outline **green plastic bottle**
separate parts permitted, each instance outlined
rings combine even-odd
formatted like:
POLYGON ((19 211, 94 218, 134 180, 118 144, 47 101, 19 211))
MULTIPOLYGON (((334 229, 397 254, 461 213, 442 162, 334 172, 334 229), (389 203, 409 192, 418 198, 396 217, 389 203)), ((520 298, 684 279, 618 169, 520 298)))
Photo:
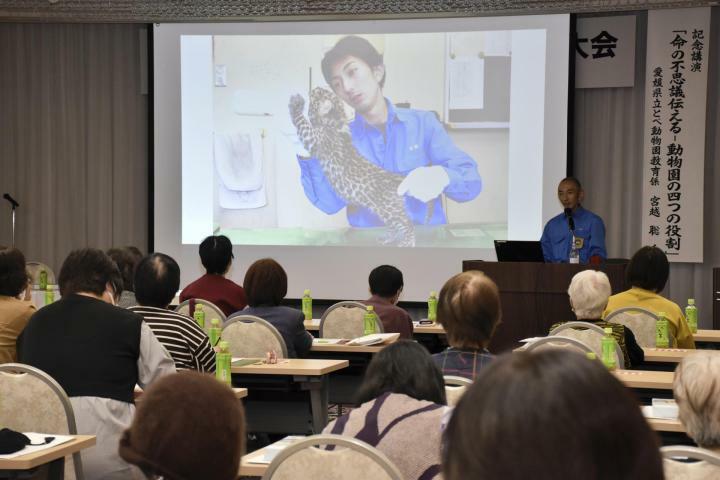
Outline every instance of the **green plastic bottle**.
POLYGON ((219 351, 216 355, 216 378, 229 386, 231 385, 231 355, 229 352, 229 345, 227 341, 218 341, 219 351))
POLYGON ((668 322, 667 317, 665 312, 658 312, 658 319, 656 322, 656 348, 669 348, 669 343, 668 322))
POLYGON ((305 321, 312 320, 313 316, 311 291, 309 289, 305 289, 303 294, 302 301, 302 313, 303 311, 305 321))
POLYGON ((685 309, 685 313, 687 321, 692 333, 697 333, 698 327, 697 308, 695 305, 695 299, 688 299, 688 304, 685 309))
POLYGON ((220 339, 222 330, 220 326, 220 320, 217 318, 213 318, 210 323, 211 325, 208 331, 209 339, 211 346, 214 347, 216 346, 220 339))
POLYGON ((366 308, 366 312, 364 316, 364 327, 363 334, 368 335, 376 333, 375 331, 376 317, 373 306, 369 305, 366 308))
POLYGON ((437 320, 437 306, 438 302, 437 298, 437 294, 435 291, 431 291, 428 300, 428 310, 427 317, 429 321, 436 322, 437 320))
POLYGON ((54 285, 51 285, 47 284, 45 290, 45 305, 48 305, 54 302, 55 298, 54 293, 54 285))
POLYGON ((39 273, 39 289, 42 290, 46 290, 47 288, 48 280, 48 276, 46 270, 42 269, 39 273))
POLYGON ((203 309, 203 305, 201 304, 196 304, 193 316, 197 324, 203 329, 205 328, 205 313, 203 309))
POLYGON ((601 341, 602 353, 602 362, 609 370, 613 370, 617 367, 615 354, 616 350, 615 345, 615 340, 612 334, 612 327, 604 327, 604 335, 601 341))

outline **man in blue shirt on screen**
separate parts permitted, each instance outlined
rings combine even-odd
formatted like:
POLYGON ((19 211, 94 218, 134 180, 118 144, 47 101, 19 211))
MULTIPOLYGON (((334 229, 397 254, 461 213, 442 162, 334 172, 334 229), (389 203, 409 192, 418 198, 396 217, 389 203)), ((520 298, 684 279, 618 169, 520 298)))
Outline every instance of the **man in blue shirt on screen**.
MULTIPOLYGON (((356 111, 355 119, 349 125, 353 145, 364 158, 390 172, 402 174, 405 178, 398 187, 397 195, 404 195, 406 210, 415 224, 446 224, 446 219, 440 197, 443 193, 457 202, 470 201, 480 193, 482 185, 475 161, 455 145, 433 112, 396 107, 383 96, 382 90, 385 80, 385 67, 382 56, 366 39, 355 36, 345 36, 321 60, 324 78, 338 96, 356 111), (430 203, 433 205, 431 218, 426 219, 430 203)), ((357 227, 383 226, 381 219, 367 208, 347 204, 334 190, 326 178, 318 160, 299 157, 302 184, 307 197, 316 207, 329 214, 334 214, 346 206, 349 225, 357 227)))
POLYGON ((579 181, 573 177, 567 177, 561 181, 558 187, 558 198, 565 210, 565 213, 560 214, 548 221, 544 229, 541 239, 542 248, 545 261, 552 263, 568 263, 573 239, 579 252, 579 263, 598 263, 607 257, 605 245, 605 228, 602 219, 595 214, 583 208, 580 204, 584 197, 584 192, 579 181), (574 232, 570 229, 574 226, 574 232))

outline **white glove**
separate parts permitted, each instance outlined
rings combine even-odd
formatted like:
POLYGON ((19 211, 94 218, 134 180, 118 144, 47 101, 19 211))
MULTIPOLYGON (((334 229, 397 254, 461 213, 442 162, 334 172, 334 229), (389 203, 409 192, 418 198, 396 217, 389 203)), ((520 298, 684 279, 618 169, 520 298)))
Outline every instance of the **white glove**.
POLYGON ((398 195, 409 195, 423 202, 427 202, 439 196, 450 183, 450 179, 444 167, 436 165, 434 166, 418 167, 410 172, 399 185, 397 191, 398 195))

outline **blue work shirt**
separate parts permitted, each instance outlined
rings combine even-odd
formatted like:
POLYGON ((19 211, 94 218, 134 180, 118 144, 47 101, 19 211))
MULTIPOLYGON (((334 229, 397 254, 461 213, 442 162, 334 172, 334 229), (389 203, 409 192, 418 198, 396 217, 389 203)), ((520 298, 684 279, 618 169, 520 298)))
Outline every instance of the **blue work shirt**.
MULTIPOLYGON (((444 191, 447 197, 459 202, 470 201, 480 193, 482 184, 475 161, 456 146, 433 112, 394 107, 386 98, 388 113, 386 134, 366 122, 358 113, 349 126, 353 143, 359 154, 371 162, 390 172, 406 175, 417 167, 437 165, 443 166, 450 180, 444 191)), ((301 179, 304 191, 310 202, 325 213, 334 214, 346 206, 349 225, 357 227, 383 226, 382 220, 369 209, 355 205, 348 206, 345 200, 338 195, 328 181, 317 158, 302 159, 298 156, 301 172, 301 179)), ((406 194, 404 198, 406 210, 415 224, 425 224, 428 204, 406 194)), ((433 215, 427 224, 445 224, 446 219, 439 196, 432 200, 434 204, 433 215)))
MULTIPOLYGON (((591 256, 597 255, 603 259, 607 258, 605 243, 605 227, 601 218, 595 214, 579 206, 572 215, 575 226, 576 241, 583 243, 580 249, 580 263, 588 263, 591 256)), ((549 220, 544 229, 541 239, 542 248, 545 261, 551 263, 567 263, 569 258, 573 235, 569 228, 568 221, 563 212, 549 220)))

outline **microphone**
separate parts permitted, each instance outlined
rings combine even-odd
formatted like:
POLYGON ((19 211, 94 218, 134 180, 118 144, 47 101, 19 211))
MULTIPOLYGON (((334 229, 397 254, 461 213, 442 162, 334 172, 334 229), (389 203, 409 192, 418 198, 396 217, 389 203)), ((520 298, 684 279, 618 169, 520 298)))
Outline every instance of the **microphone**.
POLYGON ((10 202, 12 206, 12 208, 16 208, 19 207, 19 203, 11 196, 7 193, 4 193, 3 198, 10 202))
POLYGON ((569 228, 573 233, 575 229, 574 219, 572 217, 572 209, 568 208, 564 208, 564 213, 566 217, 568 222, 569 228))

